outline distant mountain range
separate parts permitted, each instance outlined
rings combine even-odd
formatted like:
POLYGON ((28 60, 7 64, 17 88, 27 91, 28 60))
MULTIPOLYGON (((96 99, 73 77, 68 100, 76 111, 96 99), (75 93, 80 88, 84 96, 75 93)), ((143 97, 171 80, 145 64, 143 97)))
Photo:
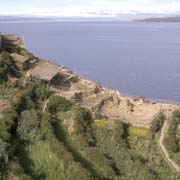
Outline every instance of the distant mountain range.
POLYGON ((150 13, 152 14, 146 13, 133 13, 129 14, 123 13, 115 14, 117 13, 111 14, 113 13, 97 12, 99 11, 95 12, 90 12, 75 14, 67 16, 62 14, 55 13, 54 15, 53 13, 41 14, 41 13, 37 15, 38 14, 30 15, 32 14, 27 15, 23 14, 11 15, 0 15, 0 22, 17 21, 23 21, 21 22, 28 21, 47 21, 72 20, 85 20, 83 19, 90 20, 110 20, 125 21, 144 22, 180 22, 180 15, 178 14, 173 14, 172 16, 169 14, 156 14, 150 13))
POLYGON ((177 17, 164 17, 156 18, 158 17, 152 18, 139 19, 133 20, 136 22, 180 22, 180 16, 175 16, 177 17))
POLYGON ((11 22, 18 21, 48 21, 54 19, 50 17, 33 17, 19 16, 0 16, 0 22, 4 22, 11 21, 11 22))
MULTIPOLYGON (((14 15, 0 15, 0 22, 5 22, 12 21, 10 22, 21 21, 21 22, 28 21, 48 21, 71 20, 95 20, 107 20, 127 21, 131 21, 134 19, 135 19, 134 21, 148 21, 153 20, 164 19, 161 17, 167 16, 167 14, 148 14, 142 13, 126 14, 120 13, 115 15, 102 13, 98 12, 100 13, 82 14, 69 16, 54 14, 53 16, 48 14, 44 15, 26 15, 22 14, 14 15), (151 17, 155 17, 156 18, 151 18, 151 17)), ((180 17, 179 18, 180 20, 180 17)))

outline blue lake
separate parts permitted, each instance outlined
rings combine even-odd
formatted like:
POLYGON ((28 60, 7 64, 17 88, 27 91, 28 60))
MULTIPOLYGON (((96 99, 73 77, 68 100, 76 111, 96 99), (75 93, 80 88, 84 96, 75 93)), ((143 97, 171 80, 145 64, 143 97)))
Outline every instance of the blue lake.
POLYGON ((45 22, 0 22, 0 32, 5 33, 15 33, 24 38, 26 47, 36 55, 53 61, 59 64, 70 68, 79 74, 87 76, 91 79, 101 83, 105 86, 114 89, 126 94, 145 96, 151 98, 166 100, 172 102, 180 102, 180 23, 140 23, 113 21, 101 21, 95 20, 93 21, 77 21, 45 22))

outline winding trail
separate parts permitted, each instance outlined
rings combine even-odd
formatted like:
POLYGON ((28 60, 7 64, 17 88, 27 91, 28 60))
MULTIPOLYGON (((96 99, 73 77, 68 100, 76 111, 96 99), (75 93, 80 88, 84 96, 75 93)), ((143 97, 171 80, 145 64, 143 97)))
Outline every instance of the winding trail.
POLYGON ((173 169, 178 172, 180 172, 180 166, 173 160, 169 157, 169 154, 166 148, 163 143, 164 137, 168 129, 169 125, 166 119, 165 121, 162 128, 159 140, 158 139, 158 144, 166 161, 172 169, 173 169))

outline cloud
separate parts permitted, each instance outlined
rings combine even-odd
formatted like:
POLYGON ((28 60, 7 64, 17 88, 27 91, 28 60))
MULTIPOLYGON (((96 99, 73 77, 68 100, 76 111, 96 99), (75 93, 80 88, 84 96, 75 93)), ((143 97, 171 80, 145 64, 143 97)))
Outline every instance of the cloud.
POLYGON ((32 0, 28 1, 20 0, 0 0, 0 12, 8 14, 21 14, 19 13, 28 14, 39 14, 64 15, 69 16, 86 14, 99 13, 113 14, 115 15, 121 13, 175 13, 180 12, 180 0, 32 0))
POLYGON ((180 2, 175 0, 172 0, 171 5, 173 9, 180 9, 180 2))

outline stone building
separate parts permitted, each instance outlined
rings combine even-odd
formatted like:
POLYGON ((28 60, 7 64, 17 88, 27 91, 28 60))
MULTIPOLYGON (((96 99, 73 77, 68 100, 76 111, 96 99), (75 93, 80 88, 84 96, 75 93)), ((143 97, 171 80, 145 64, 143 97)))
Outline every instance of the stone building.
POLYGON ((23 56, 19 54, 15 53, 11 53, 10 55, 12 58, 16 63, 18 67, 22 70, 27 70, 30 66, 31 62, 31 58, 26 56, 23 56))
POLYGON ((44 81, 49 84, 52 84, 60 78, 59 71, 60 71, 59 67, 54 64, 53 64, 49 62, 40 62, 40 64, 39 64, 34 68, 30 71, 30 76, 32 77, 36 77, 44 81))
POLYGON ((18 35, 13 34, 3 35, 0 32, 0 51, 5 50, 9 52, 18 52, 18 48, 24 48, 24 45, 22 39, 17 36, 18 35))

